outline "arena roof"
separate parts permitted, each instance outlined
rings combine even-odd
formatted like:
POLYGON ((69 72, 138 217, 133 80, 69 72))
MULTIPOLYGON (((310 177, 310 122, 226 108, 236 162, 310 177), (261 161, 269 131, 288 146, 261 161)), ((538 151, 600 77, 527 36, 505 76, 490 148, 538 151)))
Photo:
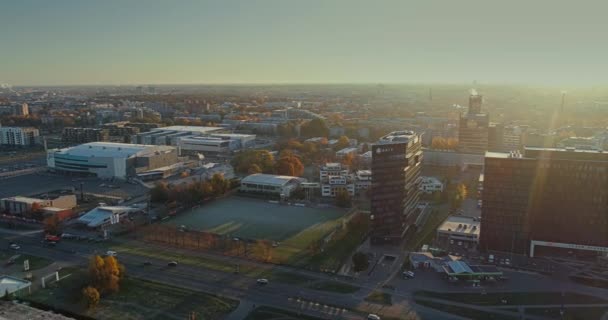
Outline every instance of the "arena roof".
POLYGON ((4 295, 7 291, 10 293, 26 288, 31 285, 31 282, 10 276, 6 275, 2 275, 1 277, 0 275, 0 296, 4 296, 4 295))
POLYGON ((292 176, 275 175, 267 174, 263 174, 257 173, 259 174, 253 174, 243 178, 241 182, 244 183, 260 184, 278 186, 283 186, 290 182, 294 180, 300 180, 300 178, 292 176))
POLYGON ((62 154, 71 156, 90 157, 104 157, 127 158, 134 156, 141 156, 157 152, 163 152, 172 150, 175 147, 167 146, 145 145, 107 142, 91 142, 68 148, 60 149, 55 151, 56 154, 62 154))

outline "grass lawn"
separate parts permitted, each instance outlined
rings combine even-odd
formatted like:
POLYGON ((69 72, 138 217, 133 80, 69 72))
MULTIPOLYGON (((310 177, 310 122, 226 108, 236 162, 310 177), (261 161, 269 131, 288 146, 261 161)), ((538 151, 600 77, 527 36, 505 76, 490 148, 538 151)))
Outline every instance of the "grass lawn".
POLYGON ((14 265, 20 270, 23 270, 23 263, 25 260, 29 260, 30 270, 35 270, 43 268, 49 265, 54 262, 52 260, 36 256, 25 254, 21 254, 17 251, 13 252, 4 252, 0 253, 0 260, 5 263, 12 257, 16 255, 20 256, 14 261, 14 265))
POLYGON ((419 291, 414 294, 414 297, 429 297, 470 304, 487 306, 490 305, 503 305, 502 300, 507 299, 507 305, 532 305, 555 304, 560 304, 563 302, 570 304, 581 304, 608 303, 608 300, 597 297, 584 295, 573 293, 565 293, 564 297, 558 292, 525 292, 503 293, 488 293, 484 295, 477 293, 444 293, 425 291, 419 291))
POLYGON ((292 263, 295 265, 302 266, 311 269, 330 272, 336 272, 351 255, 354 250, 359 246, 366 236, 369 229, 369 220, 365 219, 363 222, 352 227, 347 230, 343 230, 325 247, 323 251, 313 255, 304 257, 298 261, 292 263))
POLYGON ((411 240, 407 241, 406 246, 406 250, 410 251, 414 251, 419 249, 422 245, 427 244, 431 244, 433 239, 436 234, 436 230, 444 220, 448 217, 449 213, 449 205, 433 205, 432 211, 429 215, 427 220, 423 227, 413 236, 411 240))
POLYGON ((354 286, 347 284, 339 282, 331 281, 324 281, 322 282, 315 283, 307 287, 317 290, 333 292, 340 293, 353 293, 359 290, 359 287, 354 286))
MULTIPOLYGON (((235 272, 235 264, 227 262, 200 257, 177 253, 173 251, 144 248, 134 246, 122 245, 112 246, 112 250, 122 253, 128 253, 148 257, 153 259, 174 260, 182 264, 190 265, 223 272, 235 272)), ((256 276, 262 274, 264 270, 252 266, 240 265, 239 270, 241 274, 256 276)))
POLYGON ((244 320, 306 320, 320 320, 320 318, 313 317, 304 315, 299 315, 295 313, 288 311, 283 310, 269 307, 261 307, 257 308, 247 316, 244 320))
POLYGON ((309 242, 309 237, 317 237, 327 228, 332 228, 332 223, 343 216, 344 212, 336 209, 326 209, 280 205, 257 199, 253 199, 235 196, 216 200, 167 220, 165 223, 179 226, 184 225, 191 229, 198 230, 204 230, 219 234, 227 234, 234 237, 250 239, 264 239, 285 242, 291 240, 295 246, 301 242, 309 242), (309 229, 313 231, 306 235, 301 233, 309 229))
POLYGON ((238 302, 233 300, 223 298, 157 283, 131 278, 123 279, 120 292, 103 297, 100 303, 96 308, 87 310, 81 302, 81 289, 86 283, 86 271, 81 269, 61 270, 61 274, 72 272, 71 276, 63 280, 59 284, 54 284, 47 289, 41 289, 32 294, 27 299, 60 310, 64 310, 98 319, 186 319, 191 313, 195 313, 198 319, 220 319, 233 310, 238 306, 238 302))
MULTIPOLYGON (((608 308, 595 307, 591 307, 587 308, 583 307, 578 307, 576 308, 566 308, 564 312, 563 319, 566 320, 578 320, 599 319, 608 312, 608 308)), ((538 316, 543 316, 552 319, 560 319, 560 308, 531 308, 524 310, 526 314, 538 316)))
POLYGON ((379 291, 372 291, 365 299, 365 301, 373 303, 375 303, 387 305, 392 305, 392 297, 390 294, 379 291))
POLYGON ((504 315, 487 312, 466 308, 455 306, 447 305, 439 303, 427 301, 422 301, 414 300, 417 304, 436 309, 447 313, 456 315, 464 317, 475 320, 515 320, 520 319, 517 317, 506 316, 504 315))

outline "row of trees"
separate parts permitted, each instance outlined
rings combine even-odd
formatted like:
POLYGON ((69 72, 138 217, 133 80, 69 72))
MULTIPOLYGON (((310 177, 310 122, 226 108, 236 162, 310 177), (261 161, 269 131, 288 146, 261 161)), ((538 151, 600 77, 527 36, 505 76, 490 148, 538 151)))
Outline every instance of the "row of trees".
POLYGON ((267 173, 274 173, 282 175, 298 176, 302 176, 304 171, 304 166, 299 156, 289 150, 286 150, 280 154, 278 160, 275 160, 272 154, 266 150, 249 150, 240 153, 233 158, 232 164, 236 171, 244 174, 267 173))
POLYGON ((197 181, 187 184, 171 186, 163 182, 157 183, 154 188, 150 191, 151 201, 157 203, 176 202, 188 204, 193 204, 198 203, 205 199, 222 195, 226 193, 231 187, 231 181, 224 178, 223 174, 217 173, 213 175, 211 180, 207 181, 197 181))
POLYGON ((262 239, 257 240, 251 239, 236 239, 231 236, 218 234, 210 232, 194 230, 185 230, 174 226, 158 224, 154 224, 146 227, 142 233, 144 240, 158 242, 183 248, 211 250, 219 252, 223 254, 237 256, 245 256, 251 259, 267 262, 283 263, 287 261, 280 261, 281 257, 274 255, 273 241, 262 239))
POLYGON ((93 307, 98 304, 102 295, 104 295, 119 292, 120 288, 120 284, 125 274, 125 269, 114 256, 109 256, 103 257, 96 255, 90 259, 88 270, 89 274, 89 285, 83 288, 82 292, 83 298, 88 307, 93 307))

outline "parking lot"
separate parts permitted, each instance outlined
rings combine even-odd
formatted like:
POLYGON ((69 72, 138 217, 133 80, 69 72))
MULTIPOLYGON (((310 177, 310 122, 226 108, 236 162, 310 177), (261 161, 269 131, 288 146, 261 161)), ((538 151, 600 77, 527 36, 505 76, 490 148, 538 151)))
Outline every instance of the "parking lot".
POLYGON ((54 190, 72 188, 79 192, 81 183, 83 188, 84 193, 104 195, 104 196, 124 198, 132 197, 147 192, 146 188, 138 184, 133 184, 121 181, 106 181, 93 177, 73 177, 45 172, 37 172, 39 173, 27 174, 9 178, 2 180, 2 188, 0 188, 0 198, 10 197, 19 195, 24 196, 38 194, 54 190))

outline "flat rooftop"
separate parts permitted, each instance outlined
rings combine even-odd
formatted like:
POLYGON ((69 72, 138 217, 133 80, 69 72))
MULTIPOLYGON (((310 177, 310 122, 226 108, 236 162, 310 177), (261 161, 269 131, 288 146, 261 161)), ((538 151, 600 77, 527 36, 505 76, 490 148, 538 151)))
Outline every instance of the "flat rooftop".
POLYGON ((151 129, 152 132, 165 131, 189 132, 207 133, 212 132, 223 130, 225 128, 217 127, 195 126, 187 126, 177 125, 175 126, 171 126, 156 128, 151 129))
POLYGON ((403 143, 407 143, 411 140, 417 141, 416 140, 418 139, 418 135, 413 131, 405 130, 403 131, 394 131, 380 138, 376 143, 379 144, 403 143))
POLYGON ((438 227, 437 231, 468 234, 469 235, 475 235, 479 236, 480 230, 480 221, 472 217, 458 216, 450 216, 438 227))
POLYGON ((566 148, 554 148, 532 147, 525 147, 523 152, 486 152, 485 157, 488 158, 499 158, 506 159, 510 158, 517 159, 545 159, 578 160, 601 161, 608 161, 608 152, 602 150, 580 149, 568 147, 566 148))

